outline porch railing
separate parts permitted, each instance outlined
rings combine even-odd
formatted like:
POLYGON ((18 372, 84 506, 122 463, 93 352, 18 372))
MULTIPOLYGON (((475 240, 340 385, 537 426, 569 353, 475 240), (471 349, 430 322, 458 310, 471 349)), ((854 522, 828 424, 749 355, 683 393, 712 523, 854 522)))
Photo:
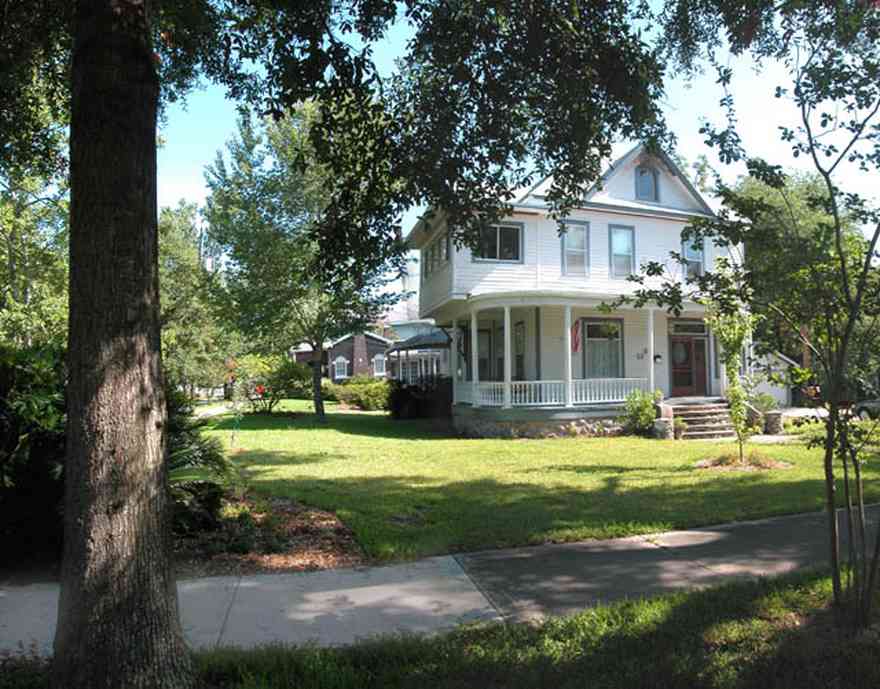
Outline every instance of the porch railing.
MULTIPOLYGON (((571 382, 571 400, 573 405, 583 405, 607 403, 621 403, 635 390, 648 391, 648 380, 644 378, 609 378, 605 379, 576 379, 571 382)), ((551 381, 513 381, 510 385, 510 406, 515 407, 551 407, 566 406, 566 381, 553 380, 551 381)), ((504 407, 505 393, 505 382, 479 382, 476 388, 477 402, 479 406, 492 407, 504 407)), ((474 383, 467 381, 455 381, 457 403, 474 404, 474 383)))
POLYGON ((565 404, 565 381, 517 381, 511 383, 511 406, 557 406, 565 404))
POLYGON ((605 378, 601 379, 580 379, 572 381, 573 388, 572 395, 574 404, 608 403, 623 402, 633 392, 637 390, 646 391, 648 387, 648 379, 638 378, 605 378))

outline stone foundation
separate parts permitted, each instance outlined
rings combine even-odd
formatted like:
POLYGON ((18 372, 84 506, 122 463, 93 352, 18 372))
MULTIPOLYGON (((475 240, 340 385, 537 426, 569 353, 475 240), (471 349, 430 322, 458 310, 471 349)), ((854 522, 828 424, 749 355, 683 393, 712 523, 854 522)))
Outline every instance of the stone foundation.
POLYGON ((486 438, 537 438, 613 436, 623 434, 622 425, 616 421, 618 410, 606 408, 582 411, 537 409, 533 410, 508 410, 493 408, 476 408, 456 406, 453 411, 453 425, 456 431, 465 437, 486 438))

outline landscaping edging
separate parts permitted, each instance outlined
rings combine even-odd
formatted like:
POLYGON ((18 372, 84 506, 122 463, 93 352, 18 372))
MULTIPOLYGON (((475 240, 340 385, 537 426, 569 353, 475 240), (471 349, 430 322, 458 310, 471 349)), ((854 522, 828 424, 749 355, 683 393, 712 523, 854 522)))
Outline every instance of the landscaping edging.
POLYGON ((606 406, 589 409, 512 409, 484 408, 456 405, 453 409, 453 428, 463 436, 478 438, 548 438, 572 436, 583 436, 588 437, 621 435, 623 431, 622 425, 616 420, 620 410, 615 406, 606 406))

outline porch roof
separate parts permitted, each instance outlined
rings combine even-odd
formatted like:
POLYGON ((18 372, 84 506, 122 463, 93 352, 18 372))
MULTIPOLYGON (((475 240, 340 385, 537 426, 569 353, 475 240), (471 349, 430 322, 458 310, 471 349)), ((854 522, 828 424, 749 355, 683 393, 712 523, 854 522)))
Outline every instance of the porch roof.
POLYGON ((388 354, 398 351, 418 350, 441 349, 447 349, 450 345, 450 339, 446 332, 441 329, 437 329, 429 333, 417 334, 403 341, 395 343, 387 350, 388 354))
MULTIPOLYGON (((613 302, 619 295, 581 290, 528 290, 523 290, 469 294, 461 302, 467 311, 473 308, 480 310, 510 306, 565 306, 595 308, 603 304, 613 302)), ((698 302, 684 301, 682 312, 704 312, 706 307, 698 302)), ((660 309, 665 308, 651 302, 640 307, 629 304, 624 304, 617 308, 630 309, 660 309)))

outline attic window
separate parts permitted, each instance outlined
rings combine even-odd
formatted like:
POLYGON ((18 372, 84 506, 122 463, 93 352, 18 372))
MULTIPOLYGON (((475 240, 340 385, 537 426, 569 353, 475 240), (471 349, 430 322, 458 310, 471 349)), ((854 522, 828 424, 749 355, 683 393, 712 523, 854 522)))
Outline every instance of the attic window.
POLYGON ((653 167, 647 166, 639 166, 636 170, 636 196, 638 200, 642 200, 654 202, 659 201, 658 186, 657 182, 658 178, 657 172, 653 167))

